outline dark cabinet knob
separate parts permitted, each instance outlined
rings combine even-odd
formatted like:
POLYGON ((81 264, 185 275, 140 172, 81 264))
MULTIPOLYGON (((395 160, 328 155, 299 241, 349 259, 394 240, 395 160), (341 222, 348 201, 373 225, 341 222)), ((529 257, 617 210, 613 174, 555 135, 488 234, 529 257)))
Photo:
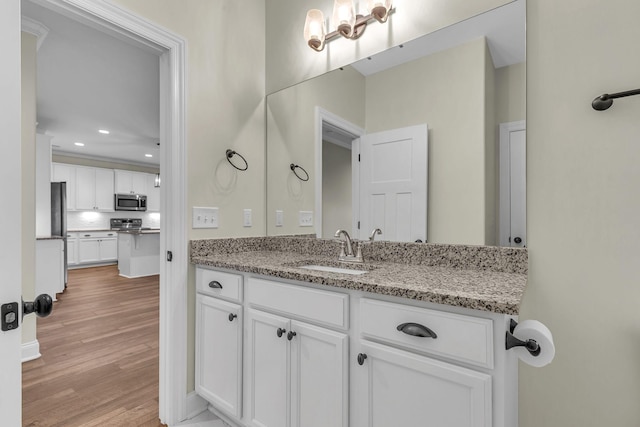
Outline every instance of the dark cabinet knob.
POLYGON ((290 331, 289 331, 287 335, 287 339, 290 341, 297 335, 296 332, 290 331))
POLYGON ((437 334, 429 328, 420 324, 414 323, 404 323, 397 326, 397 330, 409 335, 420 337, 437 338, 437 334))
POLYGON ((223 288, 219 281, 211 281, 208 286, 211 288, 216 289, 221 289, 223 288))
POLYGON ((357 361, 359 365, 363 365, 365 360, 367 359, 367 355, 363 353, 359 353, 357 357, 357 361))
POLYGON ((238 314, 230 313, 228 317, 229 321, 232 321, 239 316, 236 315, 238 314))
POLYGON ((277 331, 277 335, 278 337, 282 337, 282 336, 286 331, 286 329, 280 328, 278 328, 277 331))
POLYGON ((518 244, 522 243, 522 239, 519 237, 515 237, 514 240, 515 243, 518 244))
POLYGON ((47 294, 41 294, 32 302, 23 302, 23 316, 27 314, 35 313, 39 317, 46 317, 52 312, 53 306, 53 302, 51 297, 47 294))

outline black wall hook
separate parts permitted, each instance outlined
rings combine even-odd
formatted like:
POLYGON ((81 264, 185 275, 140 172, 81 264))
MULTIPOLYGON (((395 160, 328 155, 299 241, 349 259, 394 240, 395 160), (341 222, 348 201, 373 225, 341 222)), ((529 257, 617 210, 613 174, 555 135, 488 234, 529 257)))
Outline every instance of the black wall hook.
POLYGON ((516 320, 511 319, 509 331, 506 332, 506 338, 505 349, 508 350, 514 347, 518 347, 522 346, 526 348, 532 356, 538 356, 541 351, 540 345, 536 341, 532 339, 528 339, 527 341, 523 341, 515 337, 513 333, 517 324, 516 320))
POLYGON ((227 160, 232 166, 238 170, 242 171, 246 171, 248 168, 248 164, 245 158, 239 153, 233 150, 227 148, 226 152, 226 156, 227 160), (236 155, 240 157, 244 163, 244 168, 239 167, 231 161, 231 158, 235 155, 236 155))
POLYGON ((305 169, 298 165, 291 163, 290 166, 290 168, 296 176, 297 177, 302 181, 307 181, 309 180, 309 176, 305 169), (306 178, 301 177, 296 171, 296 169, 300 169, 306 176, 306 178))

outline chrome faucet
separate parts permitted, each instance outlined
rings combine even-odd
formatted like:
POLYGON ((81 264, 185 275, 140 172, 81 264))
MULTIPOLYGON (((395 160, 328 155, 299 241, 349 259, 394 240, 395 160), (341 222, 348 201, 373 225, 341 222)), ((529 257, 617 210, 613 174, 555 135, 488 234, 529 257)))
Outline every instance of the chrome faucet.
POLYGON ((339 256, 339 261, 352 262, 363 262, 360 243, 356 241, 356 252, 354 255, 353 243, 347 231, 340 229, 335 232, 334 237, 339 238, 344 235, 344 241, 341 242, 341 248, 339 256))
POLYGON ((371 232, 370 238, 369 236, 369 241, 373 242, 376 234, 381 235, 382 233, 381 229, 377 228, 371 232))

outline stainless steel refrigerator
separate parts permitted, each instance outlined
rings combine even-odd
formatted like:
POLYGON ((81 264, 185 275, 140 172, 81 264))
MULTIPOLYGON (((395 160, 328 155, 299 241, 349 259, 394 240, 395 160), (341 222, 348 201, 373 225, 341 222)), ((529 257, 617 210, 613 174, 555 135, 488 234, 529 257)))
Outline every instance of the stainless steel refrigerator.
POLYGON ((60 236, 63 240, 63 245, 64 251, 63 255, 64 263, 64 286, 67 287, 67 271, 68 267, 67 246, 67 215, 66 186, 66 182, 51 182, 51 236, 60 236))

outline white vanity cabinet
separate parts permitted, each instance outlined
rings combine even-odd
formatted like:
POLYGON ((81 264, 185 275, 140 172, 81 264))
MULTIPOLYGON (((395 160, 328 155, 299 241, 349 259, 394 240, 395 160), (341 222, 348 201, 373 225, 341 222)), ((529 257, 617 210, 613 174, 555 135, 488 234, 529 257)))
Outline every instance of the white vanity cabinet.
POLYGON ((242 298, 242 276, 201 268, 196 269, 197 294, 196 303, 196 349, 195 388, 197 393, 229 417, 239 421, 242 416, 242 377, 243 319, 241 302, 242 298))
POLYGON ((427 425, 454 427, 492 427, 492 376, 488 373, 448 363, 447 359, 458 361, 463 360, 469 364, 486 367, 493 367, 493 340, 491 320, 363 298, 360 302, 360 330, 362 338, 356 358, 359 372, 354 375, 359 386, 358 398, 361 411, 359 425, 374 427, 382 427, 392 425, 427 425), (435 359, 429 355, 437 355, 444 360, 435 359))
POLYGON ((247 283, 248 321, 248 344, 249 406, 248 420, 250 426, 271 427, 323 427, 327 426, 348 427, 348 335, 344 332, 331 329, 346 329, 348 316, 348 295, 339 293, 303 287, 249 276, 247 283))

